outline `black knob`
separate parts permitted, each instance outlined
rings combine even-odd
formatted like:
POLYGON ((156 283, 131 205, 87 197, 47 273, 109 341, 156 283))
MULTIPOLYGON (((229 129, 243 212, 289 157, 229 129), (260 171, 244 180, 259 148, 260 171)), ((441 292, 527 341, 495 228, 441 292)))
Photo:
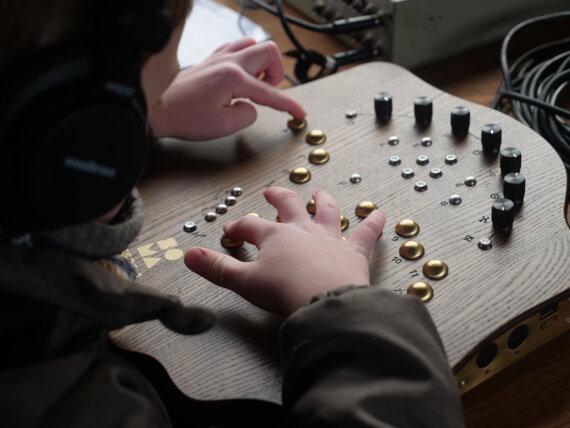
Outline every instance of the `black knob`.
POLYGON ((512 147, 508 147, 500 151, 500 163, 501 173, 503 176, 510 173, 515 172, 520 172, 522 159, 522 155, 519 149, 512 147))
POLYGON ((505 199, 501 198, 495 200, 492 205, 492 222, 494 228, 500 231, 508 231, 512 229, 514 219, 514 215, 515 205, 510 199, 505 199))
POLYGON ((457 106, 452 109, 451 114, 451 127, 453 135, 459 138, 463 138, 467 135, 469 131, 470 121, 470 112, 468 108, 464 106, 457 106))
POLYGON ((509 199, 516 205, 522 204, 524 198, 525 192, 525 186, 526 182, 525 178, 523 174, 519 172, 515 172, 513 173, 509 173, 504 176, 503 187, 503 191, 505 198, 509 199))
POLYGON ((433 109, 433 104, 431 98, 426 96, 422 96, 414 99, 414 111, 416 123, 420 128, 424 128, 430 125, 432 119, 433 109))
POLYGON ((374 98, 374 104, 375 112, 377 120, 380 124, 385 124, 390 120, 392 112, 392 96, 387 92, 379 92, 374 98))
POLYGON ((484 153, 491 155, 498 153, 500 149, 502 137, 502 131, 500 126, 496 124, 487 124, 482 128, 481 135, 481 140, 482 146, 484 153))

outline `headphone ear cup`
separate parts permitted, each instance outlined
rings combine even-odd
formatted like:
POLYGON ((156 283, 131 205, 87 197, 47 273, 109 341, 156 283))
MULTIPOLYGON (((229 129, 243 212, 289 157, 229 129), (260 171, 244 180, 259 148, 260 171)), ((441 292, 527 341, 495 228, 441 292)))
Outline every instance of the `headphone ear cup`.
POLYGON ((93 82, 92 72, 94 59, 83 52, 58 58, 22 81, 19 89, 6 101, 11 108, 0 119, 0 147, 3 165, 0 177, 11 184, 4 193, 11 209, 1 210, 0 217, 3 225, 31 229, 47 229, 91 220, 105 213, 121 202, 135 184, 143 168, 146 155, 146 109, 142 90, 138 87, 124 87, 116 93, 103 85, 93 82))

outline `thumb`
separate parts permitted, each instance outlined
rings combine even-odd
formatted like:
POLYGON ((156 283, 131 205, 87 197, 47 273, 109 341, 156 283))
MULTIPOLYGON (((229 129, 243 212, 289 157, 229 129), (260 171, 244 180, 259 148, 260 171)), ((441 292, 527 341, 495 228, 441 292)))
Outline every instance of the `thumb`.
POLYGON ((235 276, 240 269, 243 262, 237 260, 230 256, 214 251, 203 248, 194 247, 186 252, 184 258, 184 262, 189 269, 213 283, 226 288, 230 288, 231 282, 235 282, 235 276))

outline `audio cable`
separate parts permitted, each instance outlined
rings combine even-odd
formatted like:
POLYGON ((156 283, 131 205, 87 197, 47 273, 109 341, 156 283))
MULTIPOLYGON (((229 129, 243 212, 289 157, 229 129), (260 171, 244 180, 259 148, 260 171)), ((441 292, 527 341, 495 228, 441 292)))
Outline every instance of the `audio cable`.
POLYGON ((570 37, 542 44, 528 51, 515 59, 509 67, 507 54, 512 39, 521 33, 539 26, 570 18, 570 12, 559 12, 530 19, 521 23, 513 28, 504 39, 501 47, 500 62, 503 80, 491 107, 503 111, 507 108, 505 100, 509 100, 512 115, 518 120, 530 127, 546 139, 560 155, 566 167, 570 170, 570 110, 560 107, 559 103, 570 98, 570 37))

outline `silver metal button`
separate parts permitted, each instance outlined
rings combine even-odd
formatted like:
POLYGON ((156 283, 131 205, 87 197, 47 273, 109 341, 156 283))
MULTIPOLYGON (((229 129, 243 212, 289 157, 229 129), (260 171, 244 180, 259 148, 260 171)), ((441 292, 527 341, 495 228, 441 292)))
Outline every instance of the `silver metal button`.
POLYGON ((456 194, 452 195, 451 195, 449 199, 450 204, 454 205, 458 205, 462 202, 462 198, 458 195, 456 194))
POLYGON ((476 185, 477 183, 477 181, 475 177, 469 176, 470 177, 466 177, 464 183, 465 185, 471 187, 476 185))
POLYGON ((389 164, 393 166, 399 165, 401 162, 401 160, 399 156, 394 155, 389 158, 389 164))
POLYGON ((243 189, 240 187, 234 187, 230 192, 232 196, 238 197, 242 195, 243 193, 243 189))
POLYGON ((427 137, 423 138, 422 137, 421 144, 422 146, 427 147, 431 146, 433 143, 431 138, 427 137))
POLYGON ((350 176, 350 182, 356 184, 356 183, 360 183, 362 180, 361 176, 360 175, 355 173, 350 176))
POLYGON ((205 214, 205 217, 204 217, 207 222, 212 222, 216 220, 218 216, 215 212, 209 212, 205 214))
POLYGON ((421 155, 417 157, 416 162, 419 165, 425 165, 429 163, 429 158, 425 155, 421 155))
POLYGON ((184 232, 191 233, 197 230, 197 226, 195 222, 189 221, 184 224, 183 229, 184 232))
POLYGON ((402 177, 406 178, 406 179, 410 178, 414 176, 414 171, 410 168, 404 168, 402 171, 402 177))
POLYGON ((479 240, 478 247, 483 250, 488 250, 492 248, 492 241, 488 238, 484 237, 479 240))
POLYGON ((443 173, 441 169, 439 168, 432 168, 429 173, 432 178, 439 178, 441 177, 443 173))
POLYGON ((445 163, 451 165, 455 164, 458 161, 456 156, 452 154, 447 154, 445 158, 445 163))
POLYGON ((394 146, 398 144, 399 142, 399 140, 397 136, 390 136, 388 140, 388 144, 394 146))
POLYGON ((415 184, 414 189, 419 192, 422 192, 426 191, 428 187, 426 183, 422 181, 417 181, 415 184))

